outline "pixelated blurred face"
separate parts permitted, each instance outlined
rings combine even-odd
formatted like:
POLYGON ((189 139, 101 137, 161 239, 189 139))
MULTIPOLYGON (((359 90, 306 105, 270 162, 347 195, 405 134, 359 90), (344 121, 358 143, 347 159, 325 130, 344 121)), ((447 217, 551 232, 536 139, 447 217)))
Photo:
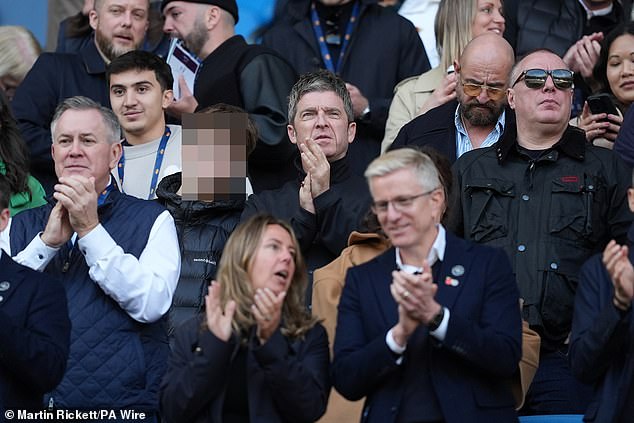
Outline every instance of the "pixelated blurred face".
POLYGON ((141 135, 148 132, 155 132, 158 127, 163 128, 165 124, 164 115, 164 109, 172 102, 172 90, 163 91, 157 79, 154 71, 150 70, 139 71, 134 69, 110 76, 110 98, 111 106, 125 132, 131 134, 141 135))
POLYGON ((182 175, 182 199, 187 200, 200 200, 204 201, 225 200, 236 200, 245 198, 245 186, 247 173, 246 150, 246 114, 242 113, 232 114, 202 114, 185 115, 183 122, 182 155, 183 166, 182 175))
POLYGON ((279 225, 274 224, 267 226, 258 245, 253 259, 248 270, 248 275, 254 290, 268 288, 276 294, 287 291, 293 278, 295 270, 295 264, 296 248, 290 235, 286 229, 279 225))
POLYGON ((149 5, 149 0, 102 0, 96 5, 100 9, 89 11, 90 26, 95 30, 95 42, 102 53, 109 61, 129 51, 137 49, 142 45, 149 23, 148 13, 149 5))
POLYGON ((121 144, 116 142, 111 144, 108 140, 106 126, 99 111, 92 109, 90 110, 68 110, 64 112, 58 121, 53 134, 53 141, 51 149, 55 167, 55 171, 58 178, 74 175, 81 175, 85 177, 95 176, 95 185, 99 190, 108 185, 111 170, 115 167, 121 155, 121 144))
POLYGON ((472 36, 473 38, 488 32, 492 32, 501 35, 504 33, 505 27, 505 20, 502 14, 502 2, 499 0, 475 0, 477 3, 477 10, 472 25, 472 36))
POLYGON ((166 6, 163 12, 165 20, 163 28, 164 32, 169 34, 171 37, 180 39, 188 50, 202 57, 202 51, 209 38, 209 34, 204 22, 204 9, 200 4, 196 4, 180 1, 172 1, 166 6))
POLYGON ((626 105, 631 105, 634 101, 634 35, 630 34, 625 34, 616 38, 609 47, 608 59, 606 73, 611 90, 617 99, 626 105))
POLYGON ((315 91, 304 94, 297 103, 297 111, 292 125, 288 125, 288 134, 291 141, 295 144, 301 143, 310 138, 319 145, 329 162, 333 162, 342 158, 346 155, 349 143, 353 142, 356 132, 356 122, 349 122, 345 112, 343 100, 333 91, 315 91))

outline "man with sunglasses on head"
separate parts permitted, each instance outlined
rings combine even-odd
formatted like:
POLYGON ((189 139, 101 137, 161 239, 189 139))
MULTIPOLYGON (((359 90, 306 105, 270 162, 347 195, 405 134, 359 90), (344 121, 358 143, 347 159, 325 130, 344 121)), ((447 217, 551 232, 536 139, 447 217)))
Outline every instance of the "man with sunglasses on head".
POLYGON ((543 49, 528 54, 515 65, 511 74, 512 83, 507 93, 509 106, 516 112, 516 126, 509 125, 500 139, 494 146, 466 153, 454 164, 454 196, 450 210, 449 228, 478 243, 504 248, 513 264, 523 303, 523 317, 541 336, 540 364, 526 399, 522 414, 582 414, 590 397, 589 387, 575 380, 571 374, 567 357, 568 343, 579 270, 584 261, 604 248, 611 238, 623 243, 632 218, 625 199, 630 177, 623 163, 611 151, 585 143, 585 132, 568 125, 573 95, 573 74, 560 57, 550 51, 543 49))
POLYGON ((498 35, 490 33, 475 37, 466 47, 459 60, 454 62, 454 66, 458 82, 456 89, 457 99, 446 103, 414 119, 402 128, 390 149, 394 149, 407 145, 430 146, 446 156, 452 163, 463 154, 475 148, 487 147, 493 145, 503 133, 508 121, 513 120, 512 112, 506 110, 506 91, 510 72, 514 62, 514 53, 508 42, 498 35))

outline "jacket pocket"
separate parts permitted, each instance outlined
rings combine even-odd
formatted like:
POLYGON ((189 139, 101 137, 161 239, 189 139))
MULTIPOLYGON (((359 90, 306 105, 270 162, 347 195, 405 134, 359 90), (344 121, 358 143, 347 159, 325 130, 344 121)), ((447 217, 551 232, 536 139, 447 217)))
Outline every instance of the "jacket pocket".
POLYGON ((508 221, 510 213, 510 207, 515 195, 515 190, 513 182, 490 178, 475 178, 465 186, 465 194, 469 197, 471 204, 469 208, 468 225, 467 229, 469 238, 479 243, 484 243, 498 238, 505 237, 508 233, 508 221))
POLYGON ((601 204, 599 204, 601 197, 601 185, 593 176, 582 174, 562 177, 551 182, 551 207, 549 219, 549 229, 552 236, 570 241, 578 242, 587 247, 594 242, 594 234, 602 232, 602 224, 598 218, 601 214, 601 204))

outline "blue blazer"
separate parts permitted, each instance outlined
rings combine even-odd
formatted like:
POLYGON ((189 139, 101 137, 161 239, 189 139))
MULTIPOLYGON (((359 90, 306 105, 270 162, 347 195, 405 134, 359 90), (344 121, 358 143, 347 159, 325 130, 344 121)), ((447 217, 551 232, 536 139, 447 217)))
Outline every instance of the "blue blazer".
MULTIPOLYGON (((606 423, 617 422, 627 400, 626 396, 634 381, 634 360, 632 360, 634 332, 631 309, 622 315, 612 303, 614 289, 609 275, 602 261, 601 254, 597 254, 588 260, 583 266, 580 273, 580 280, 576 294, 570 344, 569 356, 572 372, 580 381, 594 384, 594 396, 587 409, 584 418, 585 422, 606 423)), ((634 259, 630 249, 630 260, 634 259)))
POLYGON ((4 421, 4 409, 13 409, 17 414, 17 409, 42 409, 42 395, 52 389, 60 382, 64 373, 69 352, 70 325, 65 290, 59 282, 47 275, 30 269, 14 262, 4 251, 0 250, 0 421, 4 421))
MULTIPOLYGON (((521 354, 521 322, 518 290, 508 258, 502 250, 470 243, 447 232, 445 256, 440 268, 440 275, 436 301, 451 311, 445 339, 441 342, 430 336, 427 328, 421 324, 414 335, 422 335, 428 349, 430 378, 446 423, 479 422, 517 422, 509 380, 517 369, 521 354), (465 270, 461 275, 460 266, 465 270)), ((351 400, 367 397, 362 416, 362 422, 390 423, 401 419, 424 418, 424 416, 399 416, 400 401, 405 390, 404 376, 415 357, 409 357, 407 349, 399 366, 385 341, 386 334, 398 321, 397 305, 390 292, 391 273, 395 268, 395 249, 391 248, 373 260, 349 270, 339 305, 332 370, 332 378, 335 388, 345 397, 351 400)))

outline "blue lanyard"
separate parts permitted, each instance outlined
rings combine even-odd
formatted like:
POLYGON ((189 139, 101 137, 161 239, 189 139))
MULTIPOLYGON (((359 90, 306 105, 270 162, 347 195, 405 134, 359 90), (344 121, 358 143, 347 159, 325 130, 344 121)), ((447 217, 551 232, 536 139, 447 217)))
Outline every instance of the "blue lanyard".
POLYGON ((110 181, 109 185, 101 192, 98 198, 98 206, 101 206, 105 201, 109 193, 114 189, 115 189, 115 185, 114 182, 110 181))
POLYGON ((328 70, 338 75, 340 71, 344 56, 353 32, 354 27, 359 15, 359 3, 355 2, 350 18, 348 22, 336 67, 334 66, 324 35, 316 9, 315 2, 313 2, 311 8, 311 18, 314 31, 318 41, 323 61, 328 70))
MULTIPOLYGON (((160 171, 165 152, 166 147, 171 133, 170 129, 166 127, 164 134, 161 139, 159 146, 156 153, 156 157, 148 196, 148 200, 152 199, 158 182, 158 178, 160 171)), ((123 189, 124 174, 125 160, 125 156, 123 148, 122 150, 122 154, 118 164, 118 171, 120 183, 123 189)))

